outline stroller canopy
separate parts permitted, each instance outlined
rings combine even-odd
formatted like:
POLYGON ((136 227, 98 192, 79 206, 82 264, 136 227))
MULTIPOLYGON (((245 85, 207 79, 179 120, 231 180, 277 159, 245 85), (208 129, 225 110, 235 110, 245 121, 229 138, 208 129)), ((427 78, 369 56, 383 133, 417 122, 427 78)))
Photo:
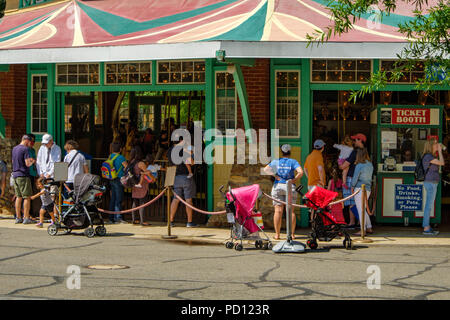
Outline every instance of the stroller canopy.
POLYGON ((87 173, 81 173, 74 176, 74 189, 75 199, 73 199, 77 202, 84 193, 88 190, 90 186, 95 184, 99 184, 100 180, 100 176, 94 175, 87 173))
POLYGON ((252 216, 252 212, 258 198, 261 194, 260 187, 257 183, 253 185, 237 188, 232 190, 226 194, 229 201, 235 201, 236 212, 235 216, 238 220, 245 221, 244 225, 248 230, 251 233, 255 232, 259 230, 253 219, 246 219, 252 216))
POLYGON ((328 206, 331 201, 332 201, 337 197, 338 193, 333 191, 329 191, 329 190, 316 186, 315 187, 305 194, 305 199, 306 198, 311 201, 307 201, 306 205, 310 208, 324 208, 328 206))

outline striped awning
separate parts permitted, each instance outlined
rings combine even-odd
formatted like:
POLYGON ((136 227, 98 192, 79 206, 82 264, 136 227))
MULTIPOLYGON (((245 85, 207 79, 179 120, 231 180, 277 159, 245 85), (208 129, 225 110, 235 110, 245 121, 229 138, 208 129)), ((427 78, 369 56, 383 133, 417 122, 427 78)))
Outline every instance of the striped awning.
POLYGON ((407 41, 396 29, 400 22, 408 21, 413 15, 411 8, 401 4, 395 14, 381 17, 376 10, 371 14, 364 16, 348 34, 332 38, 323 48, 307 48, 306 34, 311 34, 316 30, 323 30, 331 24, 330 13, 326 6, 327 0, 191 0, 187 1, 173 0, 111 0, 95 1, 65 0, 7 13, 0 23, 0 63, 94 61, 147 59, 170 58, 201 58, 214 57, 217 50, 226 48, 227 56, 258 57, 287 57, 324 56, 323 50, 329 51, 328 57, 354 55, 361 57, 366 53, 388 58, 396 48, 403 46, 407 41))

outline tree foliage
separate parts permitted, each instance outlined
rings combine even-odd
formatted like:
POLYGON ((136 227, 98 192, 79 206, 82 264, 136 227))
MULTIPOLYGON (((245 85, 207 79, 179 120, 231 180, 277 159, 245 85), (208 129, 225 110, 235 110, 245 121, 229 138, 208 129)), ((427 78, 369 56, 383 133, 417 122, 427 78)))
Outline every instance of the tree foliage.
POLYGON ((315 43, 319 44, 327 41, 333 36, 337 36, 349 32, 357 21, 369 15, 378 13, 379 23, 396 10, 399 4, 404 3, 411 7, 414 17, 398 25, 398 31, 408 39, 408 44, 401 52, 395 53, 398 59, 395 63, 393 70, 375 72, 361 90, 353 91, 349 98, 355 100, 369 93, 383 89, 387 83, 397 81, 403 76, 403 72, 414 71, 418 61, 423 61, 425 68, 425 76, 416 82, 417 90, 431 91, 437 86, 449 86, 450 56, 450 44, 449 40, 450 24, 450 0, 444 0, 435 1, 421 0, 330 0, 327 5, 330 10, 333 24, 327 27, 325 31, 317 30, 311 35, 307 35, 308 45, 315 43))

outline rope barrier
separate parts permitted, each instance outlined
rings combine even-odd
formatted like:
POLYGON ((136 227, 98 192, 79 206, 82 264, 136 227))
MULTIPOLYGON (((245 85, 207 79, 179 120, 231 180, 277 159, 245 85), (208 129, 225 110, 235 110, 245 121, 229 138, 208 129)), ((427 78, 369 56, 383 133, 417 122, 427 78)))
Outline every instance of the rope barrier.
MULTIPOLYGON (((329 205, 330 206, 346 201, 358 194, 360 190, 357 191, 351 195, 343 199, 338 200, 333 202, 330 202, 329 205)), ((276 199, 263 192, 263 195, 276 202, 286 205, 286 202, 276 199)), ((308 208, 308 207, 304 205, 300 205, 296 204, 293 203, 292 205, 293 207, 302 208, 308 208)))
POLYGON ((185 201, 179 196, 174 192, 173 193, 177 199, 187 206, 196 211, 203 214, 209 214, 214 215, 225 214, 226 212, 226 210, 215 212, 204 211, 197 208, 191 205, 185 201))
POLYGON ((167 189, 166 187, 160 194, 153 199, 146 203, 142 205, 131 209, 119 211, 111 211, 102 209, 98 209, 99 212, 110 214, 121 214, 128 213, 139 210, 140 209, 146 207, 155 202, 161 197, 163 196, 167 189))

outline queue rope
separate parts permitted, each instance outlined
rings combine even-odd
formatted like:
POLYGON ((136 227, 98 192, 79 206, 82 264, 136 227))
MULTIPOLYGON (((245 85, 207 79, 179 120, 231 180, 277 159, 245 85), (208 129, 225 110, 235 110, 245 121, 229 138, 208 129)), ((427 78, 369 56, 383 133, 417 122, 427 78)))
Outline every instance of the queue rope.
POLYGON ((200 213, 205 214, 215 215, 224 214, 226 213, 226 210, 215 212, 211 212, 202 210, 195 207, 191 205, 185 201, 178 195, 174 192, 173 193, 177 199, 183 203, 183 204, 200 213))
MULTIPOLYGON (((349 196, 345 198, 335 201, 329 203, 328 206, 332 206, 346 201, 350 199, 360 192, 360 189, 349 196)), ((280 203, 284 205, 287 205, 287 203, 280 200, 274 198, 263 192, 263 195, 276 202, 280 203)), ((308 207, 304 205, 300 205, 292 203, 293 208, 294 207, 303 208, 308 208, 308 207)))
POLYGON ((101 209, 99 207, 98 211, 109 214, 121 214, 133 212, 148 206, 154 203, 155 202, 164 195, 167 189, 166 187, 160 194, 146 203, 137 207, 130 209, 119 211, 112 211, 101 209))

